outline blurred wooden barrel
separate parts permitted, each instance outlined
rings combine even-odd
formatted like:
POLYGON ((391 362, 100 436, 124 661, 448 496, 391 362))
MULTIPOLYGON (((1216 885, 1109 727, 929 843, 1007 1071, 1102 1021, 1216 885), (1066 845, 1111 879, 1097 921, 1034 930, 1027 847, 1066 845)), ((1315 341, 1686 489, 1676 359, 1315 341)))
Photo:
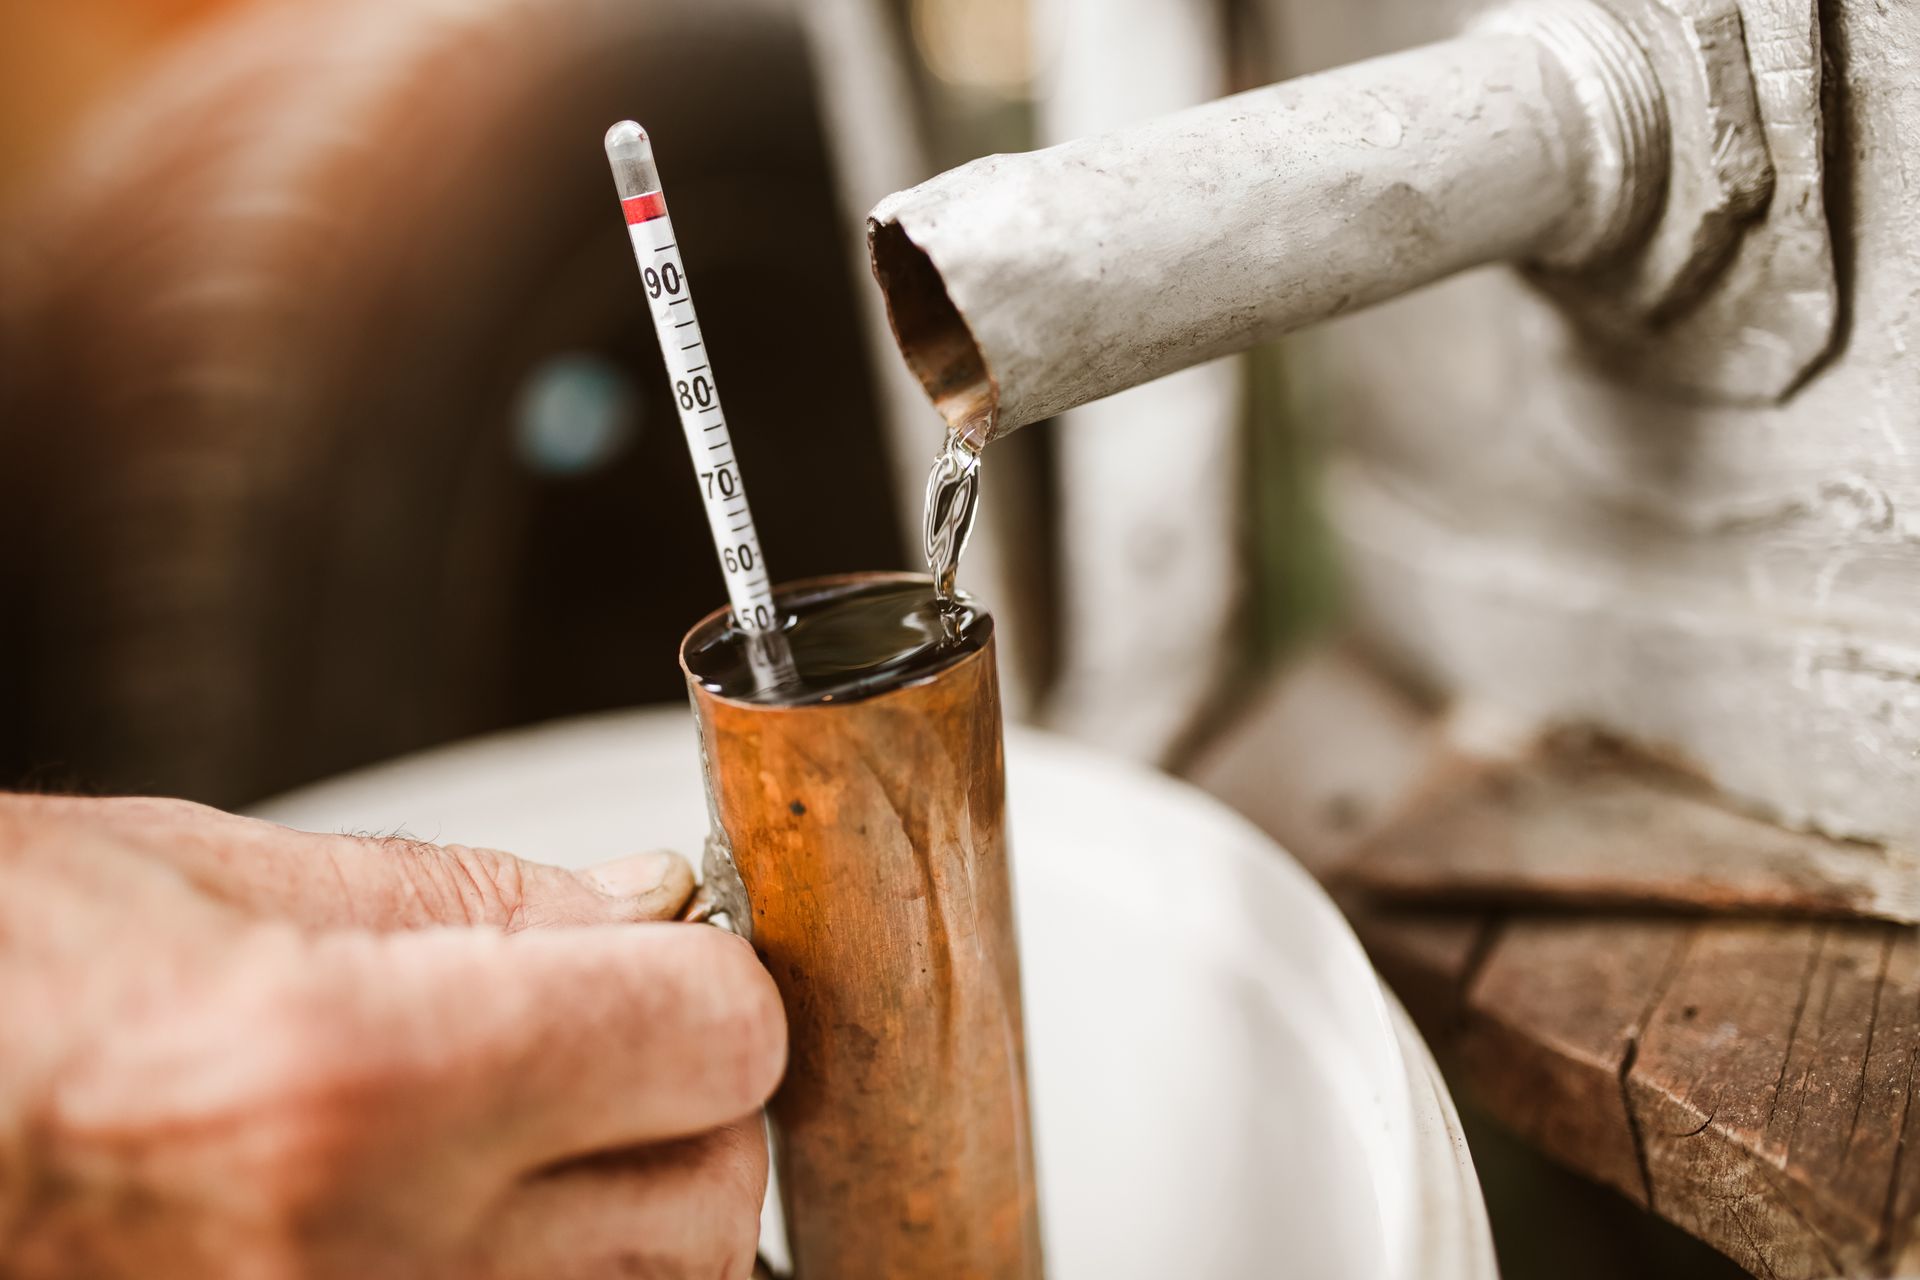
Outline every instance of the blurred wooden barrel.
POLYGON ((668 5, 609 0, 353 0, 259 5, 216 21, 173 50, 94 121, 9 235, 0 445, 0 782, 166 792, 228 804, 444 739, 555 714, 678 696, 677 635, 722 597, 598 143, 611 120, 636 115, 656 134, 746 469, 782 577, 887 563, 895 551, 870 373, 802 35, 792 6, 770 0, 668 5), (595 458, 540 458, 529 406, 573 376, 625 427, 595 458), (794 325, 790 303, 805 294, 808 320, 794 325))

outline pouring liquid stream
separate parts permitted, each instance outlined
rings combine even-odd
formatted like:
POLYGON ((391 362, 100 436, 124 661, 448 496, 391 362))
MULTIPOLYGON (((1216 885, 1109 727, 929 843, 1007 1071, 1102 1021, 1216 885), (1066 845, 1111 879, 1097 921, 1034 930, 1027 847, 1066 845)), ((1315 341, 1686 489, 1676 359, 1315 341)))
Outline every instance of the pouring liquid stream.
POLYGON ((935 595, 944 611, 957 607, 956 581, 959 562, 972 529, 977 508, 981 449, 972 440, 985 437, 988 430, 975 430, 976 423, 948 431, 942 450, 936 455, 926 486, 924 514, 924 552, 934 583, 935 595))

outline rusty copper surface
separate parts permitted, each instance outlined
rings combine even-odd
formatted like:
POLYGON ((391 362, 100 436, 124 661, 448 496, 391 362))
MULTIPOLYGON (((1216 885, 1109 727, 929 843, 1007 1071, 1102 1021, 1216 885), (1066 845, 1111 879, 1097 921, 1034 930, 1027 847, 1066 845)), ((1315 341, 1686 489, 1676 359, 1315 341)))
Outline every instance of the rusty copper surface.
POLYGON ((781 989, 790 1025, 790 1067, 769 1109, 795 1274, 801 1280, 922 1277, 1038 1278, 1042 1272, 1024 1064, 1024 1036, 1006 840, 1002 731, 992 640, 926 680, 852 702, 799 706, 759 706, 718 696, 690 679, 717 825, 728 840, 751 901, 753 943, 781 989))

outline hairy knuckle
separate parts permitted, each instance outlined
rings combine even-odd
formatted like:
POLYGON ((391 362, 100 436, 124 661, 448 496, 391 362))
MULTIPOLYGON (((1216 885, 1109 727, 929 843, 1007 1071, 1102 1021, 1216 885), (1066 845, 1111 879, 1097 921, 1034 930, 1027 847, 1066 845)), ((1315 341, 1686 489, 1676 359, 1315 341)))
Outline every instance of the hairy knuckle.
POLYGON ((417 922, 481 925, 509 923, 524 903, 525 887, 521 866, 515 858, 487 849, 457 844, 438 844, 402 836, 362 836, 392 862, 392 874, 377 879, 394 899, 385 909, 417 922))
POLYGON ((522 864, 516 859, 494 850, 462 845, 443 846, 460 864, 468 876, 501 901, 516 900, 523 895, 525 887, 522 864))

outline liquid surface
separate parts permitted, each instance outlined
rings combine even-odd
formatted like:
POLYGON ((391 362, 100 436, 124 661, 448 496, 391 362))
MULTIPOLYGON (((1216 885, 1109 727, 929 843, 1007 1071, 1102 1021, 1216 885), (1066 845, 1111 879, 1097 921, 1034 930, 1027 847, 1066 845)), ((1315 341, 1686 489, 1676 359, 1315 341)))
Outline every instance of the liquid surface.
POLYGON ((980 453, 960 431, 949 431, 941 452, 936 456, 926 487, 924 517, 924 551, 939 600, 953 602, 959 562, 973 525, 978 497, 980 453))
POLYGON ((992 633, 992 618, 962 594, 941 601, 928 581, 891 579, 783 591, 775 596, 782 617, 779 633, 791 657, 792 669, 775 685, 764 684, 755 668, 756 638, 731 625, 730 615, 688 640, 685 656, 688 669, 707 691, 738 700, 769 705, 801 705, 858 700, 925 679, 985 645, 992 633))

